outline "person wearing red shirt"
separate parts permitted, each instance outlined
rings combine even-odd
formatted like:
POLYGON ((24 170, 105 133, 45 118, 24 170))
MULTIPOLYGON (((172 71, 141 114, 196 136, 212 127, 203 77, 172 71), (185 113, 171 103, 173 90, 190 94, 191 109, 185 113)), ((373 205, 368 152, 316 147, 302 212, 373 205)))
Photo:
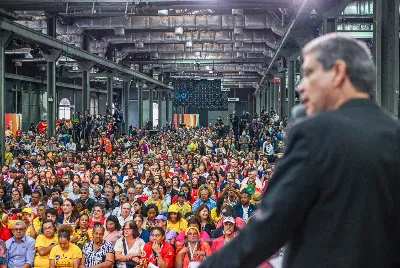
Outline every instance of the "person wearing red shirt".
POLYGON ((23 134, 22 130, 19 128, 18 129, 16 132, 16 141, 19 143, 21 141, 23 134))
POLYGON ((173 247, 167 242, 165 242, 165 232, 163 228, 159 227, 154 227, 151 233, 151 242, 145 244, 143 250, 146 254, 145 258, 148 260, 148 263, 152 263, 160 268, 171 268, 174 266, 174 262, 175 252, 173 247))
POLYGON ((235 219, 232 217, 225 217, 223 221, 224 229, 224 235, 215 240, 212 244, 212 251, 213 253, 219 251, 223 246, 234 238, 237 234, 238 233, 234 231, 235 229, 235 219))
POLYGON ((4 241, 5 243, 9 238, 13 237, 12 236, 8 228, 1 223, 0 224, 0 240, 4 241))
POLYGON ((21 129, 19 127, 18 130, 16 132, 16 136, 18 137, 22 137, 23 133, 21 129))

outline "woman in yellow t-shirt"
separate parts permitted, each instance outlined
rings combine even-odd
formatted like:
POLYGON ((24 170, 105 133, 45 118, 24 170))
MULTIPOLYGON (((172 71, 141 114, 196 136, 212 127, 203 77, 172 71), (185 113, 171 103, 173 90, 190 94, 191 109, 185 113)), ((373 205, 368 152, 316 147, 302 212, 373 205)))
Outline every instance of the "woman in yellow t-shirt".
POLYGON ((88 210, 85 210, 81 212, 80 217, 76 225, 75 230, 73 237, 79 237, 78 241, 73 241, 78 247, 82 249, 83 247, 87 242, 91 242, 93 239, 93 230, 89 228, 89 222, 90 216, 86 213, 89 213, 88 210))
POLYGON ((34 268, 49 268, 49 256, 50 252, 54 246, 58 244, 58 239, 56 233, 56 228, 52 220, 46 220, 43 222, 42 233, 36 239, 35 247, 36 251, 36 255, 34 261, 34 268))
POLYGON ((65 224, 58 227, 58 245, 54 246, 51 251, 49 256, 50 264, 50 268, 79 268, 80 263, 82 258, 82 252, 80 248, 74 244, 71 243, 70 240, 73 230, 72 226, 65 224))
POLYGON ((185 231, 188 226, 188 224, 186 220, 182 218, 182 215, 180 211, 180 207, 178 205, 174 204, 170 206, 168 210, 168 214, 167 219, 168 219, 167 224, 167 228, 173 230, 179 234, 180 233, 183 231, 185 231))

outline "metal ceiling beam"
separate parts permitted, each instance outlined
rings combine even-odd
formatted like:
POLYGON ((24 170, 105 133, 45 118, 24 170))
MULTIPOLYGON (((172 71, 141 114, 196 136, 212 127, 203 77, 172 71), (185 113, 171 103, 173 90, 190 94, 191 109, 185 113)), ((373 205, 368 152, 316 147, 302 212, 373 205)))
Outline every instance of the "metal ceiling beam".
POLYGON ((137 78, 144 80, 148 82, 156 84, 164 88, 172 89, 173 88, 160 82, 154 79, 135 71, 133 71, 115 63, 116 62, 109 61, 89 53, 83 50, 76 48, 65 43, 43 34, 34 31, 28 28, 0 17, 0 29, 12 32, 27 39, 46 45, 55 49, 59 49, 73 58, 77 57, 79 59, 93 62, 97 64, 108 68, 124 74, 130 75, 137 78))
MULTIPOLYGON (((6 72, 5 77, 6 79, 15 80, 39 84, 47 85, 47 83, 46 79, 41 79, 25 76, 7 73, 6 72)), ((71 89, 82 90, 82 86, 65 83, 59 82, 57 82, 56 85, 58 87, 68 88, 71 89)), ((91 88, 91 91, 94 92, 102 93, 106 94, 107 92, 108 91, 96 88, 91 88)), ((114 95, 118 95, 118 93, 114 91, 114 95)))
MULTIPOLYGON (((119 0, 55 0, 21 0, 15 1, 5 0, 0 0, 0 3, 6 3, 10 5, 26 4, 28 3, 32 4, 45 3, 56 3, 62 4, 71 3, 87 3, 91 4, 96 3, 105 3, 138 4, 149 4, 147 3, 156 4, 214 4, 218 5, 243 3, 243 0, 182 0, 123 0, 125 1, 119 0)), ((253 0, 249 0, 245 3, 249 5, 254 4, 261 4, 265 5, 274 4, 285 4, 290 3, 294 0, 253 0)))
POLYGON ((221 60, 217 59, 197 59, 199 60, 193 59, 157 59, 145 61, 124 60, 123 63, 126 64, 140 64, 138 63, 145 64, 186 64, 191 63, 193 64, 197 62, 201 64, 212 64, 214 63, 215 65, 220 64, 263 64, 267 61, 264 59, 260 58, 258 59, 228 59, 230 60, 225 59, 221 60))
MULTIPOLYGON (((92 4, 86 3, 81 4, 77 3, 69 3, 67 8, 66 3, 61 4, 53 1, 53 3, 45 3, 39 4, 25 3, 21 5, 17 5, 12 1, 8 1, 12 3, 0 3, 5 8, 12 10, 16 12, 21 11, 37 11, 56 12, 65 17, 100 17, 112 15, 117 16, 123 15, 134 16, 146 14, 147 8, 155 10, 176 9, 182 10, 183 9, 194 9, 198 10, 203 9, 220 9, 222 5, 212 4, 191 3, 185 4, 178 2, 174 5, 170 4, 146 6, 146 11, 139 10, 139 15, 136 11, 130 11, 136 6, 130 5, 129 10, 125 12, 126 3, 96 3, 96 12, 92 12, 92 4)), ((223 6, 223 9, 235 9, 258 10, 267 8, 269 9, 290 8, 291 4, 289 3, 274 3, 266 5, 260 4, 249 4, 245 2, 237 3, 223 6)))
POLYGON ((189 76, 181 75, 183 76, 175 75, 170 78, 181 79, 217 79, 222 81, 223 82, 239 82, 256 83, 259 79, 259 77, 249 78, 244 77, 242 78, 226 78, 222 77, 204 76, 189 76))

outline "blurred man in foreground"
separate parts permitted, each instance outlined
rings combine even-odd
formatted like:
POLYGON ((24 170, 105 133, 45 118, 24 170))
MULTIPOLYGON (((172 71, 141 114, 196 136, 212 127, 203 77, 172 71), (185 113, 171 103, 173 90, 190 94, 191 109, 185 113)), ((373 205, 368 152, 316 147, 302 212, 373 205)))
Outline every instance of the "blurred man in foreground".
POLYGON ((369 51, 366 45, 354 39, 335 34, 330 34, 314 40, 303 49, 304 62, 303 67, 303 77, 298 89, 308 117, 293 124, 287 134, 285 155, 278 164, 264 196, 259 210, 255 212, 249 223, 238 236, 222 249, 203 263, 200 267, 230 267, 255 267, 270 256, 286 243, 284 267, 400 267, 399 235, 400 175, 400 129, 398 123, 388 116, 371 100, 375 84, 375 68, 369 51))

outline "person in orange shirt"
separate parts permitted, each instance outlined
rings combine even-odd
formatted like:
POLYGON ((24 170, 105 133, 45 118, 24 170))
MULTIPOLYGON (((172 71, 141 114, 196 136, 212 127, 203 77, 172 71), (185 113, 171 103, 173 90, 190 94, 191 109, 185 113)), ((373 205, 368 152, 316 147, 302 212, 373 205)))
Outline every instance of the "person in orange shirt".
POLYGON ((191 225, 186 231, 186 235, 185 240, 189 241, 177 248, 177 253, 175 261, 175 268, 188 268, 191 262, 201 262, 207 256, 211 256, 212 252, 210 246, 206 242, 200 241, 200 234, 199 229, 191 225))
POLYGON ((102 133, 102 136, 99 141, 100 145, 99 147, 99 151, 101 152, 105 151, 108 155, 109 154, 112 152, 112 144, 110 140, 106 137, 105 133, 102 133))
POLYGON ((175 255, 174 248, 167 242, 165 242, 165 232, 163 228, 159 227, 153 227, 151 234, 151 242, 147 243, 144 247, 145 257, 147 259, 148 263, 152 263, 160 268, 172 268, 174 265, 174 259, 175 255))

